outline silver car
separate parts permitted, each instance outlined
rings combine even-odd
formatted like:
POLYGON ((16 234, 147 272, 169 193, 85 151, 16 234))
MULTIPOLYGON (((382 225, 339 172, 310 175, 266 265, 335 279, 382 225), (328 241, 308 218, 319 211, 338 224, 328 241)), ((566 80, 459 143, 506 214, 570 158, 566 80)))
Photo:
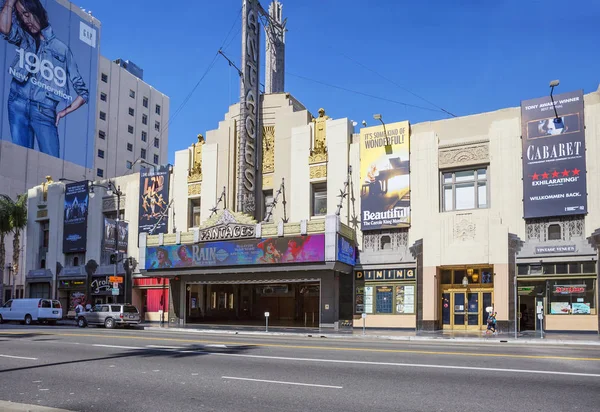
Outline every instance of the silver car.
POLYGON ((79 327, 85 327, 89 325, 102 325, 108 328, 114 328, 117 326, 123 326, 128 327, 132 325, 138 325, 141 321, 140 314, 137 308, 130 304, 97 304, 91 311, 81 312, 77 315, 77 323, 79 327))

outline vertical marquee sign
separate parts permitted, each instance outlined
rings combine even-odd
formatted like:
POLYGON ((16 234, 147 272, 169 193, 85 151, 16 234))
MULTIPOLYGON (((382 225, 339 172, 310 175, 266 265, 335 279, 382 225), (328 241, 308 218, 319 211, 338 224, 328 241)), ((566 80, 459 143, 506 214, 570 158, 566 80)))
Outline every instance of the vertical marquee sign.
POLYGON ((550 96, 521 102, 521 111, 523 154, 523 196, 524 218, 532 218, 581 214, 586 214, 587 208, 585 141, 583 91, 579 90, 554 96, 556 114, 550 96))
POLYGON ((258 156, 261 146, 261 140, 259 122, 259 108, 260 104, 259 83, 259 35, 258 4, 257 0, 244 0, 242 14, 242 72, 240 106, 240 127, 238 163, 237 211, 255 216, 256 209, 257 175, 259 160, 258 156))

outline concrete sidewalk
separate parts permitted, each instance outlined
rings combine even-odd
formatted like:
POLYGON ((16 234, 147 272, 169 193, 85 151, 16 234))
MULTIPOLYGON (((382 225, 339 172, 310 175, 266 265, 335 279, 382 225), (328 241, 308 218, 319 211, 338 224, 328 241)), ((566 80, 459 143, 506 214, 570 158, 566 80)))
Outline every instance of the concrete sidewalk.
POLYGON ((70 412, 65 409, 60 409, 47 407, 36 405, 31 405, 11 402, 9 401, 4 401, 0 400, 0 411, 7 412, 70 412))
POLYGON ((184 327, 153 324, 142 324, 143 329, 151 331, 217 334, 231 334, 238 335, 308 337, 358 339, 376 339, 406 341, 434 341, 480 343, 538 344, 543 345, 583 345, 600 346, 600 335, 583 333, 546 333, 542 339, 538 333, 519 333, 515 339, 514 333, 501 333, 497 335, 486 335, 481 331, 443 331, 421 332, 401 330, 388 330, 366 329, 363 335, 363 330, 359 328, 349 328, 337 331, 325 328, 303 328, 281 327, 269 327, 267 332, 265 327, 249 326, 207 325, 189 325, 184 327))

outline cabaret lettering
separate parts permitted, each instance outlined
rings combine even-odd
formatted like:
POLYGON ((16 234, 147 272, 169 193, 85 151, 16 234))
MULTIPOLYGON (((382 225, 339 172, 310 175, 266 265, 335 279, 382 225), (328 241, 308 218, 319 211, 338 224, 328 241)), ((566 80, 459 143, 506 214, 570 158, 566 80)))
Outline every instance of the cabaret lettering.
POLYGON ((557 159, 565 157, 580 156, 582 146, 582 142, 568 142, 566 143, 560 143, 552 145, 530 145, 527 149, 527 158, 529 161, 533 161, 557 159))

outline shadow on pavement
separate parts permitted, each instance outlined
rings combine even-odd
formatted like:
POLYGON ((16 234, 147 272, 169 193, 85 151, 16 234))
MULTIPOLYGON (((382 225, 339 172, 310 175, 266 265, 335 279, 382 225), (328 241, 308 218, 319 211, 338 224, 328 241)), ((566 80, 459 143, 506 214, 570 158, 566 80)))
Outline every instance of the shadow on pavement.
POLYGON ((244 353, 254 348, 254 345, 238 345, 229 347, 224 346, 190 345, 183 348, 146 348, 134 349, 108 356, 86 359, 82 359, 18 367, 0 370, 0 374, 10 372, 28 370, 73 364, 86 363, 117 359, 143 357, 147 358, 151 357, 155 358, 159 357, 172 358, 181 358, 206 355, 219 353, 228 354, 235 354, 244 353))

